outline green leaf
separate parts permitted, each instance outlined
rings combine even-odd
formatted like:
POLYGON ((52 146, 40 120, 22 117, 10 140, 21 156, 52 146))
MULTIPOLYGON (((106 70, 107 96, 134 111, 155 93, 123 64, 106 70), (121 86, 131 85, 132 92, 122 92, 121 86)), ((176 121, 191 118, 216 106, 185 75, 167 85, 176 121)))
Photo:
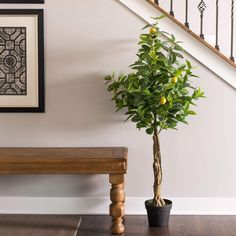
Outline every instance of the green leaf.
POLYGON ((141 121, 137 123, 136 126, 138 129, 146 127, 145 126, 145 124, 141 121))
POLYGON ((191 69, 192 67, 191 63, 189 62, 191 61, 186 60, 186 62, 188 69, 191 69))
POLYGON ((184 58, 182 54, 175 52, 175 55, 180 58, 184 58))
POLYGON ((177 39, 175 37, 172 33, 171 35, 171 40, 174 41, 177 39))
POLYGON ((113 78, 109 75, 107 75, 107 77, 106 75, 104 79, 107 81, 113 80, 111 79, 113 78))
POLYGON ((181 46, 177 45, 176 46, 175 44, 174 49, 178 51, 183 51, 183 48, 181 46))
POLYGON ((153 26, 150 24, 148 24, 141 29, 143 30, 147 28, 153 26))
POLYGON ((189 101, 188 103, 187 101, 186 104, 184 106, 184 112, 187 113, 189 109, 190 105, 189 101))
POLYGON ((152 17, 150 18, 156 20, 156 22, 157 22, 162 19, 166 17, 165 15, 162 15, 157 17, 152 17))
POLYGON ((191 110, 189 110, 188 113, 190 115, 197 115, 196 112, 195 112, 191 110))
POLYGON ((181 120, 181 122, 188 125, 188 122, 184 120, 181 120))
POLYGON ((146 131, 146 133, 150 135, 153 134, 154 130, 153 128, 147 128, 146 131))
POLYGON ((132 122, 136 122, 140 121, 140 118, 138 116, 134 116, 131 120, 132 122))
POLYGON ((189 91, 185 88, 184 87, 181 91, 181 93, 185 95, 189 94, 189 91))
POLYGON ((171 64, 174 64, 176 60, 176 55, 174 53, 170 53, 169 60, 171 64))
POLYGON ((193 99, 197 99, 201 97, 205 97, 204 94, 203 90, 202 92, 200 88, 196 88, 198 89, 195 89, 192 97, 193 99))

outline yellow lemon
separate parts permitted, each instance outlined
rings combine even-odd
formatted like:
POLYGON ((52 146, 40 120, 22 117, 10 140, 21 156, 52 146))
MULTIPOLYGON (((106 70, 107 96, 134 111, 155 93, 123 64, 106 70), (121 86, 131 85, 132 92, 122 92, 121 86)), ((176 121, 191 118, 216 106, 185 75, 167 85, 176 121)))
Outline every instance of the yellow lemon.
POLYGON ((164 105, 167 101, 165 97, 161 97, 160 101, 161 105, 164 105))
POLYGON ((158 31, 157 30, 155 27, 151 27, 149 32, 151 33, 149 34, 154 34, 158 31))
POLYGON ((175 84, 176 82, 177 84, 178 78, 177 77, 172 77, 171 82, 175 84))

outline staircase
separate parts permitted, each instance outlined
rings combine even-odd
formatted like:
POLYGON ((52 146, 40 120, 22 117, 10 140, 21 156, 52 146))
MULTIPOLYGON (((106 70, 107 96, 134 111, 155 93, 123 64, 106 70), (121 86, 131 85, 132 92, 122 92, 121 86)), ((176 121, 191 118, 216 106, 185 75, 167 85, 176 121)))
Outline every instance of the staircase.
POLYGON ((184 0, 180 1, 170 0, 118 0, 137 15, 150 24, 154 21, 150 18, 154 16, 164 15, 168 16, 160 22, 160 28, 165 31, 173 33, 177 39, 183 42, 183 46, 187 53, 192 56, 209 69, 227 82, 227 83, 236 88, 236 72, 234 40, 234 33, 235 29, 234 20, 234 0, 215 1, 209 0, 184 0))

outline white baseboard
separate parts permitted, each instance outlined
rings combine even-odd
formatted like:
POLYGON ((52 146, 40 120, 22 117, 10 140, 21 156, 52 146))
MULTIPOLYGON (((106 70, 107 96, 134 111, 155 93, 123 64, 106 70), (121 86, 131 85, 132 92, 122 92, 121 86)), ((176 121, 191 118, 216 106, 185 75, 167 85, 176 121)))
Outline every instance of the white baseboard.
MULTIPOLYGON (((97 215, 100 214, 109 214, 109 206, 110 202, 109 198, 103 197, 74 198, 38 197, 0 197, 0 214, 93 214, 97 215)), ((172 215, 236 215, 236 198, 170 198, 173 202, 172 215)), ((140 198, 128 197, 126 201, 126 215, 145 215, 146 211, 144 205, 144 201, 148 198, 140 198)))

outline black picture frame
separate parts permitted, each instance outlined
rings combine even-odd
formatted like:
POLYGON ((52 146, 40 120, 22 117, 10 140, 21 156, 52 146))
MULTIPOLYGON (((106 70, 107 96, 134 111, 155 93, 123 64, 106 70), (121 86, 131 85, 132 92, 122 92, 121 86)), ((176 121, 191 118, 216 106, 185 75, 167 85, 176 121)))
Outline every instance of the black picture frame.
MULTIPOLYGON (((19 81, 23 81, 21 90, 17 89, 15 91, 21 91, 17 94, 11 92, 9 93, 4 93, 0 85, 0 112, 45 112, 45 104, 44 81, 44 13, 44 9, 0 9, 0 29, 2 31, 11 28, 16 31, 19 32, 19 29, 25 29, 25 41, 24 45, 26 45, 24 49, 25 51, 25 58, 22 59, 21 64, 25 74, 23 80, 20 80, 18 75, 14 77, 15 83, 19 81), (11 23, 11 27, 7 24, 3 26, 1 19, 1 17, 7 18, 11 23), (21 104, 21 100, 28 101, 21 104), (27 23, 30 19, 33 23, 27 23), (20 21, 21 23, 21 27, 18 27, 20 21), (29 58, 31 60, 27 60, 28 55, 30 55, 29 58), (35 45, 30 48, 28 45, 35 45), (20 92, 24 91, 23 96, 20 92), (34 43, 27 43, 30 41, 34 43), (14 22, 15 19, 18 22, 14 22)), ((6 73, 5 78, 5 85, 6 83, 12 92, 12 88, 16 88, 11 83, 10 77, 6 73)), ((22 45, 13 48, 13 53, 16 48, 19 52, 19 48, 22 45)), ((0 73, 6 64, 2 65, 2 69, 0 63, 0 73)), ((1 62, 5 61, 2 58, 0 61, 1 62)), ((9 55, 11 56, 12 53, 9 53, 9 55)), ((16 46, 16 42, 14 41, 14 42, 16 46)), ((20 55, 19 53, 16 55, 20 55)))
POLYGON ((22 4, 20 3, 27 4, 31 4, 42 3, 40 4, 44 3, 44 0, 0 0, 0 3, 9 3, 22 4))

